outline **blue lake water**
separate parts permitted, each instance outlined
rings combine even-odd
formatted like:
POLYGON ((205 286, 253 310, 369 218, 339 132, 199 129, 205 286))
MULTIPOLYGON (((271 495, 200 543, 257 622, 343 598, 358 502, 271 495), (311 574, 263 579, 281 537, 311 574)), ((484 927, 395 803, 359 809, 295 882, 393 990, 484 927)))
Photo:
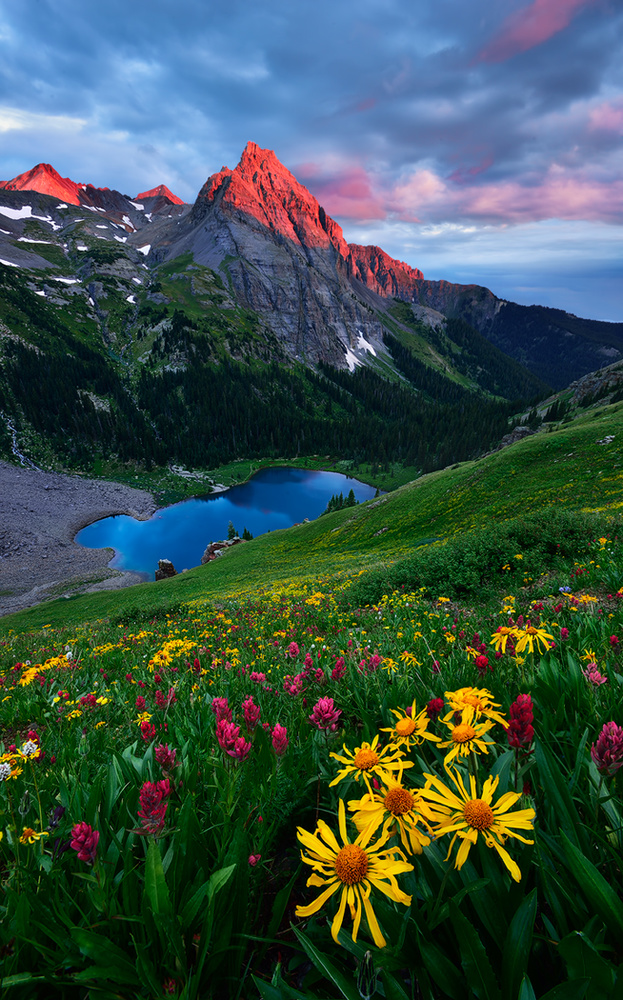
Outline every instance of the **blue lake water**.
POLYGON ((148 521, 139 521, 127 515, 108 517, 86 527, 77 534, 76 541, 82 546, 91 548, 112 547, 117 552, 110 565, 116 568, 145 573, 153 578, 159 559, 171 559, 177 571, 199 565, 205 548, 210 542, 226 538, 230 520, 241 536, 245 527, 255 536, 274 530, 288 527, 307 518, 312 521, 324 511, 332 495, 342 493, 345 497, 352 488, 358 502, 375 496, 375 488, 338 473, 288 468, 270 468, 257 473, 247 482, 223 492, 182 502, 159 510, 148 521))

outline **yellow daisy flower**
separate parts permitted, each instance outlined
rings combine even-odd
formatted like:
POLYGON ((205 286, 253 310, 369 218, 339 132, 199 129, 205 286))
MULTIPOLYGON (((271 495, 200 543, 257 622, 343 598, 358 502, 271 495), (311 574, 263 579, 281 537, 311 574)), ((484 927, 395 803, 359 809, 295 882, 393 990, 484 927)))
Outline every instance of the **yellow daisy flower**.
POLYGON ((394 745, 390 745, 378 750, 379 737, 377 733, 371 744, 365 742, 353 752, 343 745, 344 756, 331 751, 330 756, 346 766, 340 770, 337 777, 330 783, 330 788, 349 776, 353 776, 357 781, 362 777, 370 794, 372 794, 372 788, 370 782, 371 775, 375 775, 383 781, 394 771, 412 767, 414 763, 404 761, 402 752, 394 745))
POLYGON ((388 776, 383 788, 358 800, 348 801, 348 809, 355 814, 352 818, 355 825, 360 832, 368 831, 373 834, 383 823, 383 833, 392 835, 398 829, 401 841, 406 850, 413 854, 421 854, 423 846, 430 845, 430 839, 417 826, 421 823, 432 833, 426 818, 430 816, 430 808, 417 791, 404 788, 400 781, 388 776))
POLYGON ((412 745, 420 745, 424 739, 436 742, 441 738, 433 734, 426 732, 430 720, 425 709, 416 714, 416 702, 414 698, 410 710, 391 709, 391 713, 396 716, 397 720, 393 727, 381 728, 381 732, 387 732, 391 734, 392 744, 397 747, 403 746, 408 750, 412 745))
POLYGON ((472 751, 488 753, 488 747, 483 738, 488 731, 493 727, 494 722, 490 720, 479 722, 476 710, 469 705, 461 712, 461 721, 457 724, 454 720, 454 712, 449 713, 442 721, 450 730, 450 738, 446 741, 439 744, 440 749, 452 748, 444 759, 444 765, 447 769, 450 762, 456 757, 467 757, 472 751))
POLYGON ((47 832, 37 833, 33 828, 25 827, 20 837, 20 844, 33 844, 41 839, 41 838, 49 835, 47 832))
POLYGON ((487 689, 478 689, 474 687, 465 687, 452 692, 445 692, 445 697, 452 709, 460 712, 469 707, 474 708, 477 716, 484 715, 507 728, 509 724, 502 715, 495 710, 501 706, 492 700, 493 696, 487 689))
POLYGON ((515 627, 500 626, 496 632, 491 635, 491 642, 495 648, 496 652, 501 650, 504 655, 506 652, 506 648, 509 638, 513 637, 517 638, 520 634, 515 627))
POLYGON ((296 907, 296 916, 306 918, 319 911, 330 897, 341 890, 340 902, 331 927, 332 938, 338 943, 338 934, 342 926, 347 904, 353 921, 352 941, 356 941, 361 920, 363 907, 375 945, 382 948, 387 943, 381 931, 369 897, 373 886, 391 899, 409 907, 412 898, 400 890, 395 875, 413 870, 398 848, 382 850, 390 836, 385 832, 374 845, 368 845, 373 831, 369 828, 359 834, 354 843, 350 842, 347 835, 344 802, 339 800, 339 831, 343 844, 341 848, 330 826, 320 819, 313 835, 299 827, 296 836, 309 853, 301 852, 301 860, 315 869, 306 882, 307 886, 324 887, 324 891, 309 905, 296 907), (402 860, 395 860, 396 853, 402 860))
POLYGON ((527 649, 529 653, 533 653, 536 644, 538 652, 545 652, 549 649, 550 641, 554 642, 554 637, 543 628, 538 628, 534 626, 529 626, 523 630, 517 630, 518 641, 516 645, 516 651, 519 655, 527 649))
POLYGON ((471 847, 481 834, 487 846, 495 849, 515 881, 519 882, 521 878, 520 869, 502 845, 508 836, 529 844, 535 842, 524 837, 516 830, 532 830, 535 811, 531 808, 508 812, 520 797, 520 793, 506 792, 494 805, 493 798, 499 782, 499 777, 488 777, 484 785, 481 797, 477 797, 475 777, 470 775, 470 789, 469 794, 458 772, 454 770, 448 772, 456 788, 456 793, 435 776, 426 773, 427 784, 420 794, 431 803, 431 818, 438 824, 435 834, 437 838, 448 833, 454 833, 448 852, 447 861, 457 838, 461 840, 454 867, 460 869, 467 859, 471 847))

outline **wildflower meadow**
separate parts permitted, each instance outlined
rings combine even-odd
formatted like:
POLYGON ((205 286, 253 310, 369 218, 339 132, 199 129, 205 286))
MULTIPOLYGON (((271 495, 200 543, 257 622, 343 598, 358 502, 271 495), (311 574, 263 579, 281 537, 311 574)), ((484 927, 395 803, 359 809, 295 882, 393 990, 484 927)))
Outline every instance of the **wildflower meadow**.
POLYGON ((349 582, 284 585, 271 591, 188 603, 173 613, 141 622, 98 621, 5 636, 0 646, 0 862, 1 866, 0 979, 7 998, 261 998, 269 1000, 308 998, 463 1000, 598 1000, 623 997, 622 775, 623 771, 623 547, 613 522, 582 556, 527 575, 521 550, 497 569, 506 589, 479 602, 428 590, 400 588, 363 607, 351 601, 349 582))

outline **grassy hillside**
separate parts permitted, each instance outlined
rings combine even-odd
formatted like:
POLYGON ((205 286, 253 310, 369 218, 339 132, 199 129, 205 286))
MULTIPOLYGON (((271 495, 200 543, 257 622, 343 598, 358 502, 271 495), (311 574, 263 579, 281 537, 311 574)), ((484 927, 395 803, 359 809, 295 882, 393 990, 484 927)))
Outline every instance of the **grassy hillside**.
POLYGON ((324 517, 312 523, 270 533, 232 550, 220 560, 205 567, 198 567, 169 581, 140 585, 121 592, 91 595, 49 603, 1 620, 1 631, 40 628, 43 624, 69 624, 107 617, 146 618, 202 597, 217 599, 321 577, 344 579, 389 566, 408 556, 420 546, 548 507, 559 510, 587 510, 613 513, 623 508, 623 403, 589 411, 573 422, 549 433, 542 432, 475 462, 469 462, 425 476, 377 500, 324 517), (614 439, 608 444, 597 443, 610 435, 614 439))

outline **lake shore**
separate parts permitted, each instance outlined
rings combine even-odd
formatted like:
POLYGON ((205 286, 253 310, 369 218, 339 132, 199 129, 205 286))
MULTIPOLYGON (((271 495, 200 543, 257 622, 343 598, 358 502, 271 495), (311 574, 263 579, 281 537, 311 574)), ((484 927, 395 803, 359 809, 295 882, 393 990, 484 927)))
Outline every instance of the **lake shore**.
POLYGON ((113 556, 112 549, 86 549, 74 542, 78 530, 95 521, 116 514, 126 514, 145 521, 159 508, 150 492, 117 483, 19 467, 0 460, 0 616, 22 610, 47 600, 86 592, 123 587, 144 581, 144 575, 111 569, 107 565, 113 556))

